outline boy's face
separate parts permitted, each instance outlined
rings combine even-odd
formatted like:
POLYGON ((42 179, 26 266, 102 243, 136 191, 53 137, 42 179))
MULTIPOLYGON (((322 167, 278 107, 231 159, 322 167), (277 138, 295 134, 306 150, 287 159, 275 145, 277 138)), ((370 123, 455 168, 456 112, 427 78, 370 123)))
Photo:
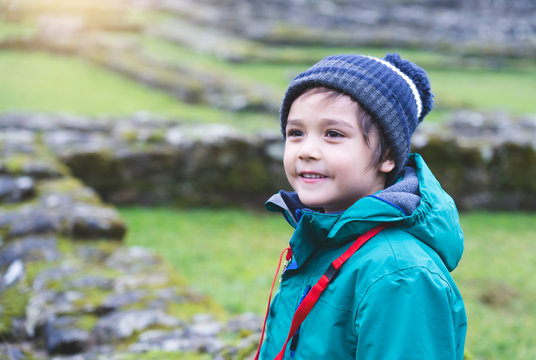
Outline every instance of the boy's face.
MULTIPOLYGON (((379 169, 370 167, 373 154, 365 142, 357 118, 358 106, 348 95, 329 99, 325 93, 305 93, 295 100, 290 109, 286 130, 286 138, 284 158, 284 166, 287 178, 303 204, 310 208, 322 208, 327 212, 332 212, 345 210, 359 199, 383 189, 385 178, 381 175, 394 169, 393 160, 386 160, 380 164, 379 169)), ((378 139, 378 133, 372 133, 370 139, 372 149, 378 139)))

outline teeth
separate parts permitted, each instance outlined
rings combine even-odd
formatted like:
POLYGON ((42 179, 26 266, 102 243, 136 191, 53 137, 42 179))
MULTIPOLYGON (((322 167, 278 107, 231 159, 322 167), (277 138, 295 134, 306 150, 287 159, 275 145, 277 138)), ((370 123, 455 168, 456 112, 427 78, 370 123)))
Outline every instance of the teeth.
POLYGON ((304 173, 303 175, 302 173, 302 177, 312 179, 324 178, 325 176, 317 174, 308 174, 304 173))

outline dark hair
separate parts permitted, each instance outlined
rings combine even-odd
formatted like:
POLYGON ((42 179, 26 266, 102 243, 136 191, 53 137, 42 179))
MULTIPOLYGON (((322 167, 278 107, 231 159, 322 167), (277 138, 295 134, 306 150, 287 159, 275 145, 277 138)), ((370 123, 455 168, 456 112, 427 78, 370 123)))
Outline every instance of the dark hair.
POLYGON ((369 165, 372 168, 378 168, 387 155, 389 156, 388 152, 389 148, 385 139, 385 137, 378 127, 370 113, 357 101, 351 96, 334 89, 323 87, 312 87, 303 92, 301 95, 306 94, 323 94, 332 101, 345 96, 350 98, 357 106, 357 114, 358 124, 362 132, 363 138, 368 148, 372 150, 373 157, 369 165), (371 147, 371 137, 374 132, 378 135, 378 140, 374 148, 371 147))

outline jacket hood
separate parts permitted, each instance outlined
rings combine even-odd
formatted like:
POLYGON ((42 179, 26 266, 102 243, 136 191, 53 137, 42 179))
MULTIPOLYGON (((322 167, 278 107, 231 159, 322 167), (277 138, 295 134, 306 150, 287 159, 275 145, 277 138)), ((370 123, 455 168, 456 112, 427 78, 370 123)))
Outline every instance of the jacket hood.
POLYGON ((291 238, 291 245, 299 247, 295 253, 305 258, 320 244, 339 245, 352 241, 358 236, 380 223, 389 223, 409 233, 435 250, 450 272, 456 267, 463 253, 463 236, 456 207, 453 200, 442 188, 419 154, 411 154, 407 165, 398 181, 393 185, 375 194, 360 199, 345 211, 338 213, 323 213, 321 209, 307 209, 299 200, 297 194, 282 191, 272 197, 265 205, 268 210, 282 213, 288 222, 309 241, 294 244, 291 238))

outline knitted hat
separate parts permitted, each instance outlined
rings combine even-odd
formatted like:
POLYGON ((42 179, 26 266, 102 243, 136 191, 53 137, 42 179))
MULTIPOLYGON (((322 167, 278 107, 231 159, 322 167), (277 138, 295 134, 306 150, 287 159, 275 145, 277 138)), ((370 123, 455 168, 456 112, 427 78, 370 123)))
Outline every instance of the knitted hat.
POLYGON ((351 96, 370 113, 390 148, 390 154, 395 162, 395 168, 390 174, 391 179, 396 178, 408 159, 411 137, 417 126, 433 107, 433 99, 428 78, 424 70, 409 61, 403 59, 397 54, 388 54, 383 59, 359 55, 339 55, 327 57, 296 77, 290 84, 284 96, 280 113, 281 128, 284 136, 289 112, 293 101, 309 88, 316 87, 327 87, 351 96))

